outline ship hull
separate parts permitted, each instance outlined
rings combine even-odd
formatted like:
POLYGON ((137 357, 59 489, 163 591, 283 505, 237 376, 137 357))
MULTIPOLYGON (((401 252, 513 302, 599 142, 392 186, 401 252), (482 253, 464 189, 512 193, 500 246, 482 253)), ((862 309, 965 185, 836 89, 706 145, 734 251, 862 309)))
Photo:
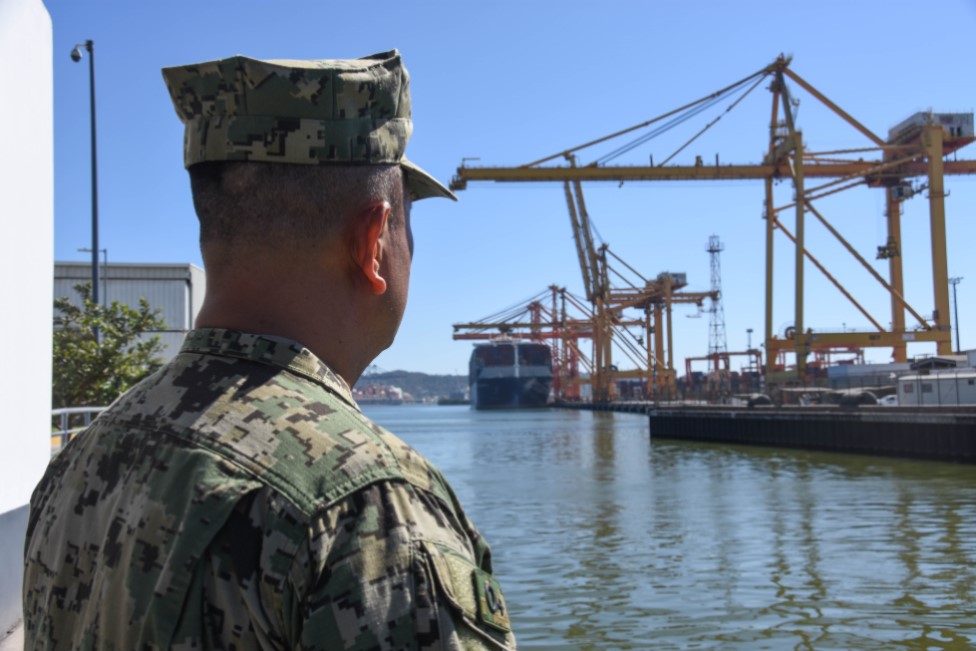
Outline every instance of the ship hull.
POLYGON ((472 387, 472 406, 477 410, 541 408, 546 406, 551 386, 551 378, 522 378, 508 377, 477 380, 472 387))

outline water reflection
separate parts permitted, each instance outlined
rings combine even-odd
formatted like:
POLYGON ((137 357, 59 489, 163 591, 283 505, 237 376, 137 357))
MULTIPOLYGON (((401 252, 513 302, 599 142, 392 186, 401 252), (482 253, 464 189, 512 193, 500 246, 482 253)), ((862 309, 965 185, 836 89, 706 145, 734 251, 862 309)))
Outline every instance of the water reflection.
POLYGON ((497 570, 508 597, 522 649, 576 649, 585 650, 666 648, 739 649, 966 649, 976 646, 976 475, 972 466, 680 442, 650 442, 645 418, 631 415, 576 412, 478 412, 448 407, 372 408, 370 414, 412 443, 438 464, 456 488, 471 517, 494 545, 497 570))

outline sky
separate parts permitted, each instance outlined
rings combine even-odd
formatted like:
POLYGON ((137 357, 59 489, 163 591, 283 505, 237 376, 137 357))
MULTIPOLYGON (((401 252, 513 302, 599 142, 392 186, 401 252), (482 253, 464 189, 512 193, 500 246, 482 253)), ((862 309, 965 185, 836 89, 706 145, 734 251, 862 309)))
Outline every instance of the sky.
MULTIPOLYGON (((160 76, 159 68, 244 54, 256 58, 353 58, 398 47, 411 74, 414 129, 407 156, 446 183, 465 157, 478 165, 518 166, 658 116, 760 70, 782 53, 793 56, 792 69, 871 130, 885 138, 889 128, 918 111, 973 112, 976 102, 972 71, 976 59, 968 36, 976 26, 976 0, 943 0, 933 8, 902 0, 684 2, 543 0, 352 2, 324 0, 170 0, 164 3, 115 0, 45 0, 54 28, 55 162, 55 259, 87 261, 91 222, 88 66, 70 61, 73 46, 89 38, 95 42, 100 243, 111 262, 188 262, 201 266, 193 208, 182 158, 182 129, 160 76)), ((562 187, 559 183, 508 184, 470 183, 457 203, 433 198, 413 205, 415 249, 409 306, 395 344, 375 361, 380 369, 465 374, 471 343, 452 340, 452 323, 477 320, 557 285, 584 294, 562 187)), ((646 278, 666 271, 687 273, 690 292, 710 289, 709 236, 721 238, 722 294, 729 351, 761 342, 764 323, 764 255, 763 186, 761 181, 590 183, 583 189, 599 238, 646 278)), ((723 118, 672 162, 759 163, 767 146, 771 96, 764 82, 728 114, 729 100, 613 162, 619 164, 660 161, 720 113, 723 118)), ((964 278, 956 287, 962 349, 976 348, 976 176, 947 176, 948 276, 964 278)), ((873 257, 886 238, 883 192, 860 187, 817 202, 817 209, 887 278, 887 264, 873 257)), ((923 315, 934 310, 927 201, 920 195, 903 205, 905 297, 923 315)), ((890 321, 889 299, 876 282, 809 218, 806 245, 883 325, 890 321)), ((869 329, 869 322, 807 263, 806 324, 816 330, 869 329)), ((809 150, 867 147, 868 141, 794 85, 799 123, 809 150)), ((709 318, 686 306, 674 309, 674 363, 709 352, 709 318)), ((793 322, 793 251, 785 236, 777 233, 773 328, 779 334, 793 322)), ((868 361, 888 362, 891 349, 868 349, 868 361)), ((582 163, 591 162, 612 148, 581 151, 582 163)), ((778 205, 790 201, 789 184, 777 188, 778 205)), ((931 344, 909 347, 909 354, 935 354, 931 344)), ((975 143, 957 153, 959 158, 976 159, 975 143)))

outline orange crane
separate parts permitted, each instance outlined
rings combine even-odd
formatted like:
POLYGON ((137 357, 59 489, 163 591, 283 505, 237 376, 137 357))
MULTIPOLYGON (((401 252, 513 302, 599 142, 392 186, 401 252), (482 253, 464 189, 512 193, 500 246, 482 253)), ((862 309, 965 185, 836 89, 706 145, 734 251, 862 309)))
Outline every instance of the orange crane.
MULTIPOLYGON (((461 191, 472 181, 564 183, 584 284, 596 310, 596 337, 608 327, 605 307, 601 306, 595 250, 589 237, 581 186, 583 181, 727 180, 752 179, 765 181, 765 336, 767 373, 782 353, 791 352, 796 358, 796 372, 802 379, 808 354, 824 347, 890 347, 895 361, 907 360, 906 342, 935 342, 938 354, 951 353, 951 341, 945 233, 945 175, 976 174, 976 160, 945 160, 945 156, 975 141, 972 114, 918 114, 890 130, 888 140, 881 139, 789 68, 792 59, 781 55, 774 63, 714 93, 642 123, 530 163, 515 167, 459 167, 450 188, 461 191), (761 164, 707 164, 698 156, 694 166, 668 164, 675 156, 722 119, 722 113, 658 165, 607 166, 609 160, 642 144, 657 134, 741 91, 726 111, 730 111, 766 79, 773 97, 767 154, 761 164), (886 192, 887 240, 877 255, 889 262, 889 276, 886 281, 827 220, 813 203, 819 199, 863 184, 886 192), (920 191, 908 182, 917 176, 926 178, 932 239, 932 279, 935 310, 930 321, 905 301, 902 273, 900 212, 901 203, 920 191), (836 238, 891 296, 891 328, 885 329, 805 246, 805 221, 809 212, 836 238), (815 332, 805 327, 804 300, 804 272, 807 259, 872 323, 873 331, 833 333, 815 332), (808 151, 796 123, 793 99, 787 80, 792 81, 869 140, 868 146, 818 152, 808 151), (773 271, 774 233, 778 229, 794 244, 795 264, 794 321, 790 336, 779 337, 773 330, 773 271), (577 165, 578 151, 654 126, 650 131, 591 164, 577 165), (791 179, 795 198, 778 207, 774 200, 774 183, 781 179, 791 179), (786 227, 781 217, 789 211, 795 215, 793 230, 786 227), (544 165, 558 159, 568 160, 568 166, 544 165), (916 323, 906 327, 906 312, 916 323), (865 159, 871 152, 880 158, 865 159), (807 181, 824 180, 817 186, 807 181)), ((596 346, 600 358, 609 349, 596 346)))
POLYGON ((548 340, 552 348, 554 371, 554 389, 557 399, 578 399, 580 384, 591 384, 593 400, 608 401, 615 397, 617 380, 630 379, 639 380, 650 396, 673 389, 675 377, 672 352, 672 306, 676 304, 693 304, 701 308, 705 300, 715 296, 714 292, 681 292, 686 285, 684 274, 663 273, 650 282, 641 277, 642 285, 635 285, 609 264, 608 258, 620 259, 603 244, 596 259, 595 276, 601 289, 588 309, 583 299, 555 285, 549 286, 550 304, 542 303, 543 293, 496 314, 472 322, 454 323, 454 340, 487 340, 501 337, 539 341, 548 340), (635 368, 628 370, 618 369, 613 360, 614 346, 635 368), (624 288, 616 287, 608 281, 610 273, 617 273, 628 285, 624 288), (589 356, 580 349, 580 339, 591 339, 593 354, 589 356), (643 311, 643 318, 628 318, 625 313, 629 308, 643 311), (640 328, 641 334, 636 336, 631 333, 630 328, 640 328), (579 372, 581 363, 587 376, 579 372))

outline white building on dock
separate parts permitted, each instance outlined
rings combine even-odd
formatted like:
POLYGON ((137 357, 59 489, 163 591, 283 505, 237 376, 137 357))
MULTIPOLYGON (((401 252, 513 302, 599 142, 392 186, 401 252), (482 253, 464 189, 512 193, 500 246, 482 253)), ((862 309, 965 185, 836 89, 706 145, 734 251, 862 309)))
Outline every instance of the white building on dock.
MULTIPOLYGON (((114 300, 138 309, 140 298, 145 297, 151 308, 160 310, 160 316, 166 325, 166 329, 149 334, 159 335, 164 347, 161 359, 168 360, 178 352, 186 333, 191 329, 203 302, 205 287, 205 275, 202 269, 190 263, 159 264, 151 263, 111 263, 100 267, 100 300, 110 305, 114 300)), ((54 297, 68 296, 74 304, 80 303, 80 296, 75 289, 76 285, 91 282, 91 265, 87 262, 56 262, 54 269, 54 297)))
POLYGON ((900 406, 937 406, 976 405, 976 351, 968 351, 963 354, 924 359, 913 364, 914 373, 903 375, 898 378, 898 400, 900 406), (948 364, 954 363, 955 367, 948 364))

